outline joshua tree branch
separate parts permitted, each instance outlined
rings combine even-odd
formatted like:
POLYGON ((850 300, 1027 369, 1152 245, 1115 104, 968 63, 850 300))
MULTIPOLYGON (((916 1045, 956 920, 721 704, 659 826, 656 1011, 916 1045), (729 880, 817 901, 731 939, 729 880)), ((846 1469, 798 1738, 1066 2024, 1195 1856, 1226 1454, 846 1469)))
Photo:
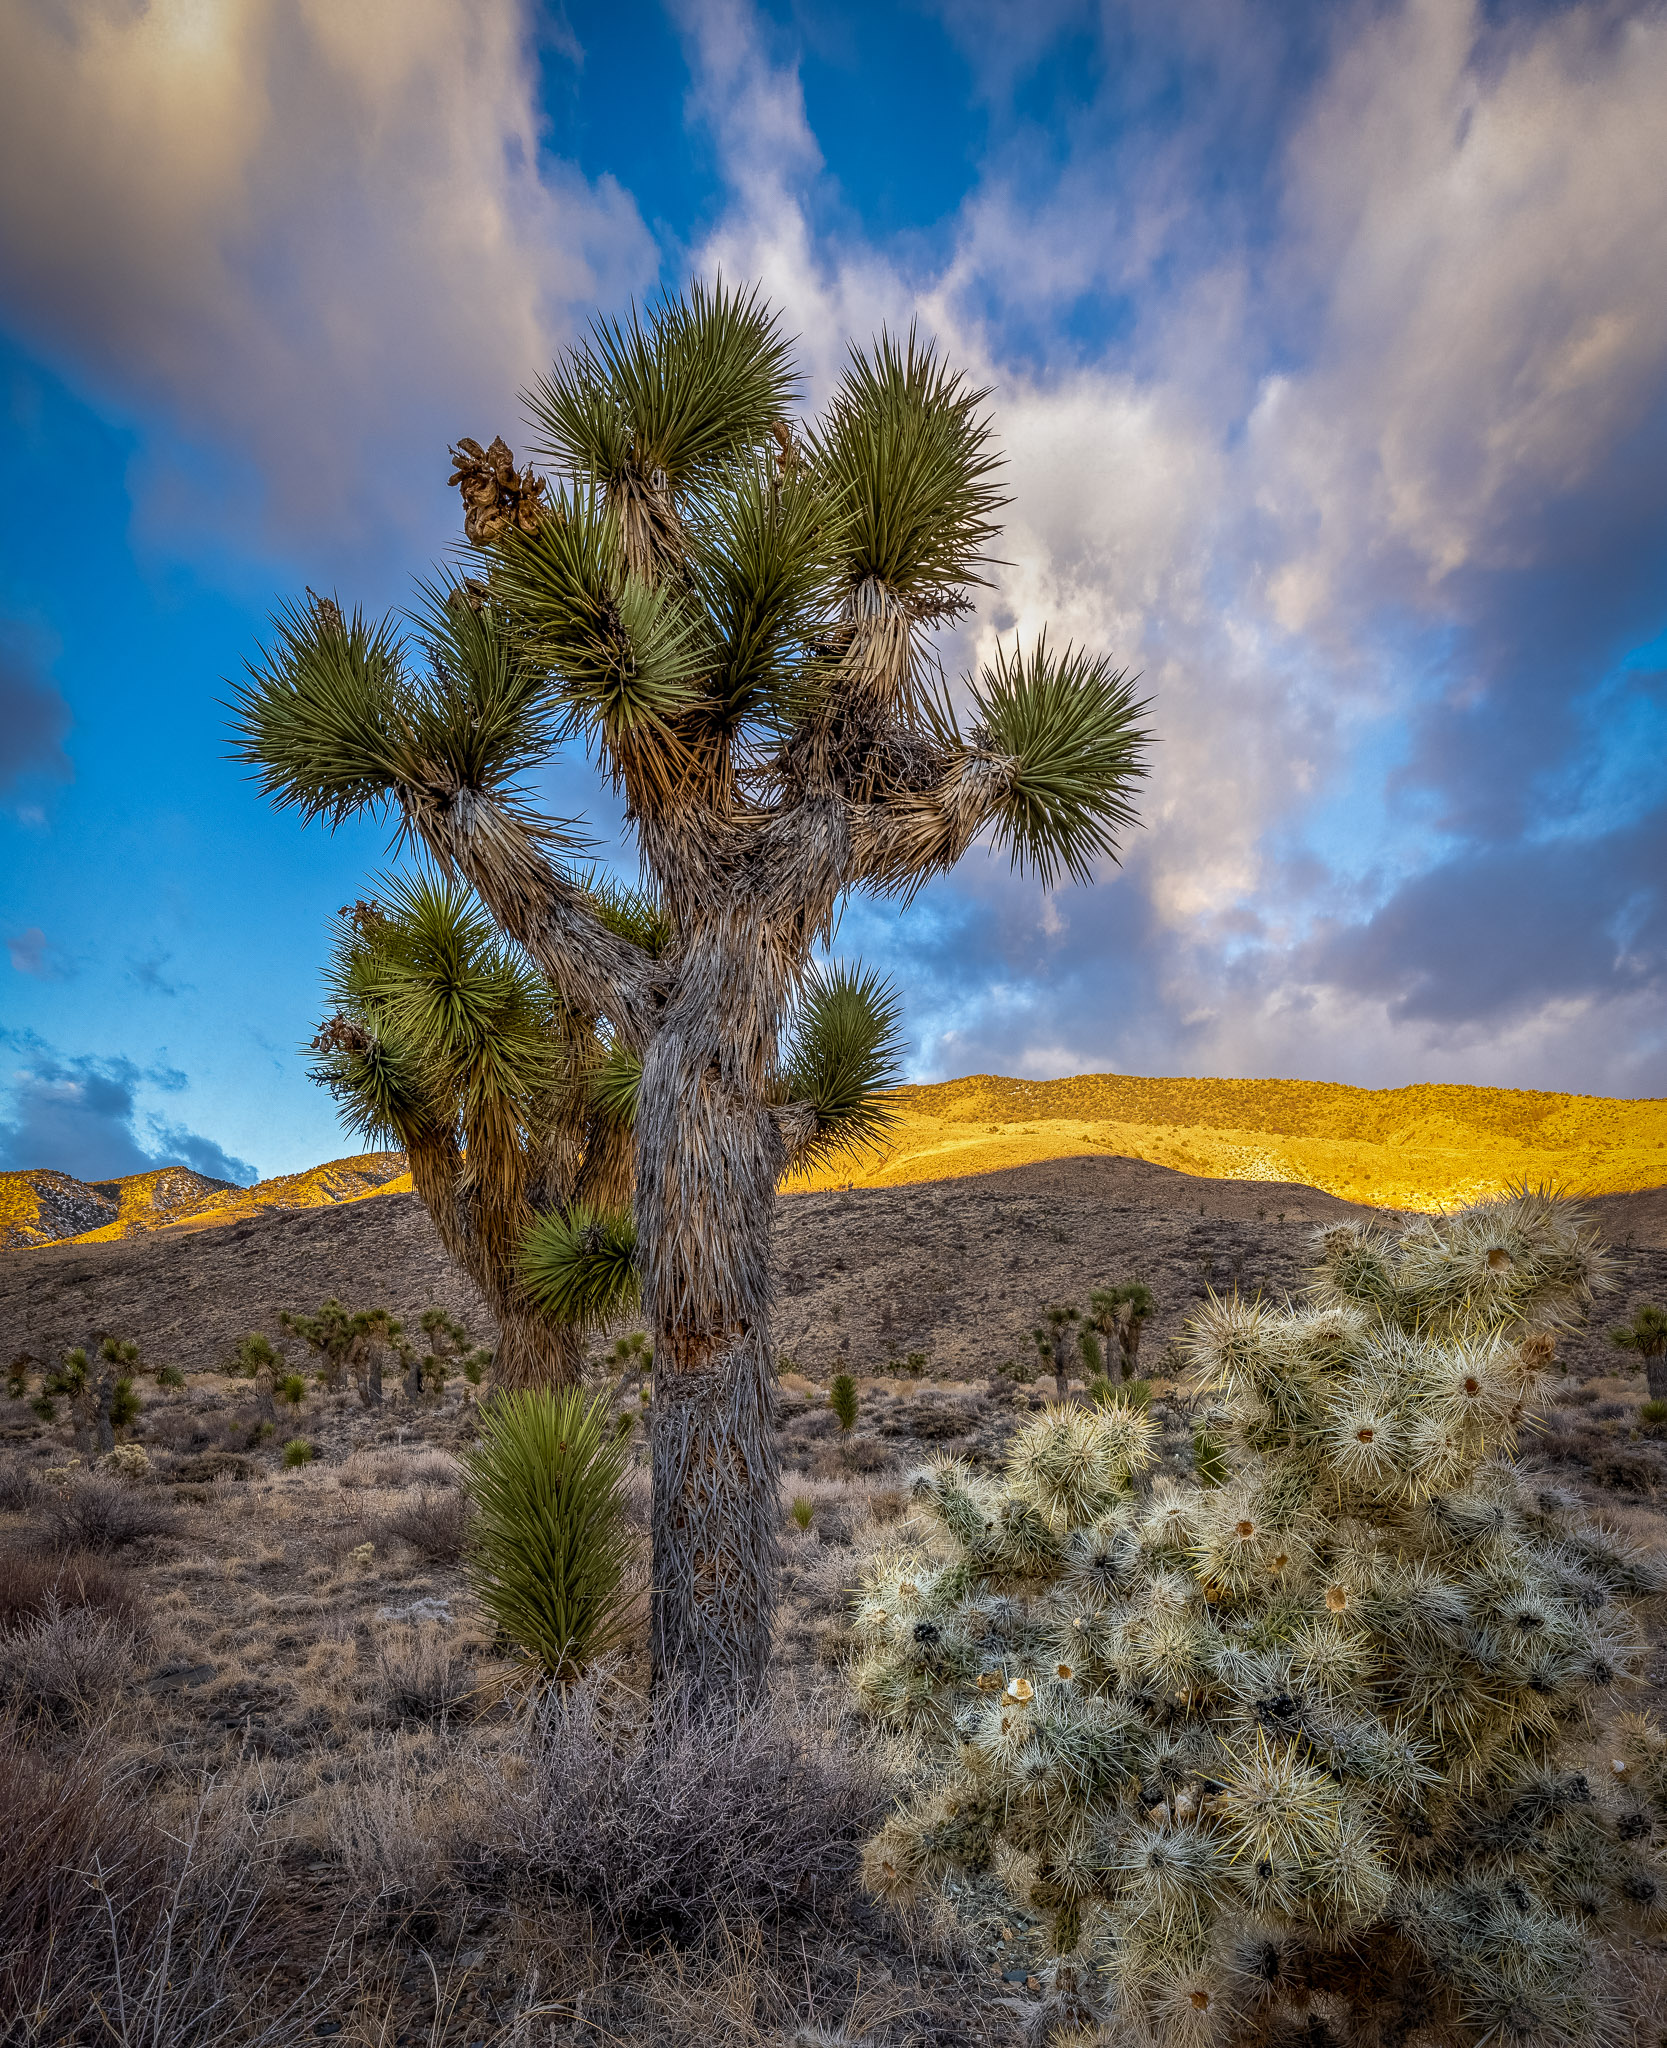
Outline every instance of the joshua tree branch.
POLYGON ((655 962, 645 950, 610 929, 590 907, 584 889, 561 874, 544 849, 538 824, 496 794, 436 782, 401 786, 398 795, 406 825, 443 866, 473 887, 499 927, 520 944, 575 1012, 608 1018, 616 1034, 638 1049, 651 1037, 657 1012, 655 962))

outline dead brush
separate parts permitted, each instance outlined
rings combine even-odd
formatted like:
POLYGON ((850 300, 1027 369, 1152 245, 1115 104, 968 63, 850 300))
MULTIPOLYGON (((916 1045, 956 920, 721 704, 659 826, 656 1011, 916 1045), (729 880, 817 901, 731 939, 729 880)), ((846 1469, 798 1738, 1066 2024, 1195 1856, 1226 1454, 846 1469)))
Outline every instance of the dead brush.
POLYGON ((683 1945, 701 1940, 719 1926, 753 1919, 772 1924, 802 1913, 829 1922, 853 1886, 859 1843, 887 1806, 881 1773, 865 1753, 846 1749, 778 1703, 764 1704, 726 1722, 701 1721, 676 1697, 646 1705, 600 1676, 551 1691, 529 1726, 525 1790, 513 1810, 514 1853, 531 1876, 583 1904, 609 1933, 638 1941, 658 1936, 683 1945))
POLYGON ((29 1548, 0 1550, 0 1636, 41 1618, 52 1599, 62 1607, 80 1606, 131 1627, 137 1626, 143 1609, 128 1574, 105 1558, 85 1553, 50 1555, 29 1548))
POLYGON ((167 1505, 142 1488, 113 1478, 89 1476, 71 1482, 64 1490, 49 1496, 42 1521, 48 1543, 57 1551, 109 1551, 139 1544, 172 1532, 176 1519, 167 1505))
POLYGON ((31 1511, 38 1501, 39 1487, 33 1473, 19 1457, 0 1458, 0 1512, 25 1514, 31 1511))
POLYGON ((415 1629, 390 1630, 379 1646, 372 1684, 382 1713, 394 1723, 442 1723, 467 1709, 477 1684, 474 1662, 435 1625, 415 1629))
POLYGON ((462 1556, 469 1525, 468 1502, 456 1487, 423 1486, 391 1510, 382 1521, 386 1534, 410 1546, 423 1560, 436 1565, 456 1565, 462 1556))
POLYGON ((180 1812, 164 1815, 101 1747, 89 1744, 54 1765, 26 1746, 17 1727, 0 1724, 0 2043, 7 2048, 289 2048, 311 2038, 321 1978, 340 1971, 342 1943, 326 1935, 314 1967, 295 1970, 272 1918, 271 1841, 249 1801, 207 1788, 180 1812), (283 1961, 298 1989, 277 1991, 276 1966, 283 1961))
POLYGON ((0 1638, 0 1698, 19 1721, 46 1722, 60 1726, 91 1725, 108 1718, 133 1680, 136 1669, 135 1633, 118 1620, 77 1605, 64 1605, 55 1593, 48 1593, 42 1613, 0 1638))

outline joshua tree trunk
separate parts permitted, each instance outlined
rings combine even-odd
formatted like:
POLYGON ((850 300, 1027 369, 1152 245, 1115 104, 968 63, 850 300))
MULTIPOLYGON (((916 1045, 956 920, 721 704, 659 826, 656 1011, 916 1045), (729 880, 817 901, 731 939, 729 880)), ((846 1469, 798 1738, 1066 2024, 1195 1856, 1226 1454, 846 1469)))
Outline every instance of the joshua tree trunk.
POLYGON ((776 1189, 788 1148, 765 1091, 779 1023, 779 991, 763 986, 774 949, 762 933, 744 932, 731 944, 714 932, 692 942, 664 1022, 644 1061, 638 1114, 636 1204, 646 1315, 654 1334, 652 1655, 658 1677, 684 1687, 697 1708, 729 1707, 757 1694, 767 1671, 777 1566, 779 1463, 775 1434, 770 1258, 776 1189))
POLYGON ((431 1144, 409 1143, 407 1150, 415 1189, 434 1222, 447 1252, 473 1283, 498 1327, 499 1340, 494 1352, 492 1374, 496 1386, 513 1391, 578 1383, 584 1355, 584 1332, 577 1326, 560 1324, 539 1313, 506 1275, 509 1265, 485 1239, 458 1192, 460 1160, 450 1141, 431 1144))
POLYGON ((1667 1400, 1667 1355, 1656 1353, 1645 1357, 1645 1370, 1648 1396, 1652 1401, 1667 1400))

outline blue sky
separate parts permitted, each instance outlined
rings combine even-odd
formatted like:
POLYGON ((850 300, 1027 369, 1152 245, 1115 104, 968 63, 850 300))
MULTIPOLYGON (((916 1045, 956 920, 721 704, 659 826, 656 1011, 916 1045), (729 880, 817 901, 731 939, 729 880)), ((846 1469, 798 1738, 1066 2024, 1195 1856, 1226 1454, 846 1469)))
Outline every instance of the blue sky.
MULTIPOLYGON (((1049 897, 978 852, 909 910, 853 904, 840 938, 899 979, 920 1079, 973 1071, 1278 1074, 1386 1085, 1445 1079, 1641 1096, 1667 1093, 1667 210, 1660 205, 1659 138, 1667 124, 1667 15, 1659 5, 1375 0, 884 5, 324 5, 321 0, 18 0, 0 28, 0 1164, 113 1175, 172 1158, 238 1178, 293 1169, 344 1149, 299 1049, 316 1021, 328 919, 386 860, 372 823, 329 836, 268 812, 229 759, 222 704, 276 602, 307 584, 387 607, 453 542, 444 448, 460 434, 517 436, 519 392, 586 320, 698 273, 762 279, 800 340, 811 405, 837 372, 845 339, 917 318, 992 391, 1014 501, 993 589, 943 654, 959 671, 1015 630, 1086 639, 1142 671, 1162 746, 1123 868, 1049 897)), ((580 764, 552 764, 548 795, 617 842, 617 817, 580 764)))

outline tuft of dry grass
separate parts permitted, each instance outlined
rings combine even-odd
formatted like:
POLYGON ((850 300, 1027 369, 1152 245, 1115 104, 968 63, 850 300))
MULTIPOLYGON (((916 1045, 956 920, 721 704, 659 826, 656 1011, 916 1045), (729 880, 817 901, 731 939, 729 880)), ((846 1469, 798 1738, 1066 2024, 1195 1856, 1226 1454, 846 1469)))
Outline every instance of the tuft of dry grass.
POLYGON ((383 1715, 398 1723, 442 1723, 463 1711, 473 1696, 478 1678, 473 1660, 441 1629, 431 1624, 420 1628, 389 1628, 380 1641, 372 1683, 383 1715))

